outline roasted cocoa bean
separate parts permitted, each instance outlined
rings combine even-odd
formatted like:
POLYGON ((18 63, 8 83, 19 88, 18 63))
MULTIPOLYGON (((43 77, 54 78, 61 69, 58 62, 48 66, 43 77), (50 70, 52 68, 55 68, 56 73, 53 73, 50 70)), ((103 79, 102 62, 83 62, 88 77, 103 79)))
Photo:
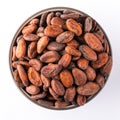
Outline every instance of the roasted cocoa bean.
POLYGON ((36 100, 41 99, 46 97, 47 93, 45 92, 41 92, 43 93, 40 93, 36 95, 32 95, 29 97, 33 100, 36 100))
POLYGON ((49 38, 46 36, 42 36, 44 37, 41 37, 37 43, 37 51, 39 54, 43 52, 43 51, 46 47, 49 41, 49 38))
POLYGON ((65 90, 62 84, 63 83, 61 83, 57 80, 52 80, 51 82, 51 86, 53 90, 54 90, 57 95, 63 96, 65 92, 65 90))
POLYGON ((30 25, 24 27, 22 31, 22 34, 29 34, 34 32, 37 28, 38 27, 34 24, 30 24, 30 25))
POLYGON ((91 17, 87 17, 85 20, 84 29, 85 32, 90 32, 90 31, 92 28, 92 24, 93 22, 91 17))
POLYGON ((71 73, 67 70, 63 70, 60 74, 60 79, 62 83, 65 87, 71 87, 73 83, 73 78, 71 73))
POLYGON ((82 33, 82 29, 80 25, 74 20, 73 19, 69 19, 66 21, 66 25, 68 29, 68 30, 74 33, 75 33, 76 36, 80 36, 82 33))
POLYGON ((75 48, 78 48, 79 44, 76 40, 73 40, 69 42, 68 41, 67 45, 75 48))
POLYGON ((45 22, 46 22, 46 18, 48 14, 48 12, 46 12, 42 14, 40 19, 40 23, 39 26, 44 26, 45 22))
POLYGON ((50 64, 46 66, 45 66, 41 69, 41 73, 45 76, 48 77, 52 77, 58 75, 61 70, 62 70, 62 66, 57 64, 50 64))
POLYGON ((65 49, 66 52, 71 55, 76 56, 81 56, 81 52, 75 48, 70 46, 66 46, 65 49))
POLYGON ((64 108, 68 106, 69 104, 69 102, 57 101, 55 103, 55 107, 58 108, 64 108))
POLYGON ((63 27, 65 23, 66 22, 62 19, 58 17, 53 17, 51 20, 51 24, 54 25, 61 27, 63 27))
POLYGON ((69 87, 71 88, 67 88, 65 93, 64 98, 66 102, 72 102, 76 94, 76 92, 75 87, 69 87))
POLYGON ((64 54, 59 61, 58 64, 63 66, 65 68, 70 64, 71 60, 71 55, 67 54, 64 54))
POLYGON ((54 16, 54 12, 52 12, 48 14, 46 20, 47 25, 50 25, 51 24, 51 20, 54 16))
POLYGON ((27 54, 29 58, 34 58, 37 54, 37 42, 31 42, 28 47, 28 49, 27 54))
POLYGON ((87 79, 86 74, 81 70, 77 68, 73 68, 72 71, 72 72, 75 82, 76 85, 84 85, 86 83, 87 79))
POLYGON ((43 106, 48 107, 55 105, 53 103, 53 102, 48 101, 44 100, 38 100, 37 103, 43 106))
POLYGON ((81 45, 79 48, 82 53, 85 59, 86 58, 88 60, 92 61, 96 61, 97 59, 97 55, 91 48, 86 45, 81 45))
POLYGON ((85 71, 87 78, 89 81, 94 81, 96 77, 96 73, 94 69, 91 67, 89 65, 85 71))
POLYGON ((112 58, 110 56, 109 59, 107 63, 100 69, 101 74, 104 76, 108 76, 111 70, 112 66, 112 58))
POLYGON ((35 18, 31 20, 30 23, 31 24, 33 25, 37 25, 39 23, 39 19, 37 18, 35 18))
POLYGON ((40 59, 42 62, 49 63, 55 62, 59 60, 60 56, 58 53, 59 52, 53 51, 49 51, 47 52, 42 55, 41 55, 40 59))
POLYGON ((29 65, 32 67, 37 71, 38 71, 42 68, 42 64, 40 60, 36 59, 33 59, 29 60, 29 65))
POLYGON ((28 72, 28 76, 29 80, 33 85, 40 86, 42 85, 42 82, 39 74, 33 67, 29 67, 28 72))
POLYGON ((45 35, 51 37, 55 37, 59 35, 59 34, 63 32, 62 28, 58 26, 54 25, 50 25, 46 27, 44 31, 45 35))
POLYGON ((25 70, 22 65, 17 65, 17 70, 20 78, 24 86, 28 86, 29 84, 29 83, 26 71, 25 70))
POLYGON ((47 49, 51 51, 61 51, 65 46, 65 44, 63 44, 55 42, 50 42, 50 44, 48 44, 47 49))
POLYGON ((104 87, 105 82, 105 78, 100 74, 98 74, 96 78, 96 83, 98 83, 98 84, 101 88, 104 87))
POLYGON ((98 92, 100 88, 99 85, 93 82, 87 82, 85 85, 81 86, 80 85, 77 89, 78 94, 88 96, 88 95, 92 95, 98 92))
POLYGON ((67 32, 64 32, 57 36, 56 41, 56 42, 61 43, 66 43, 70 42, 73 38, 74 37, 74 33, 69 31, 65 31, 67 32))
POLYGON ((84 38, 86 42, 93 50, 98 51, 103 51, 103 47, 101 42, 94 34, 90 33, 86 33, 84 37, 84 38))
POLYGON ((77 98, 77 104, 81 106, 85 104, 86 102, 86 96, 78 95, 77 98))
POLYGON ((24 39, 22 37, 18 42, 16 49, 16 56, 19 60, 19 58, 23 58, 25 56, 26 52, 26 43, 24 39))
POLYGON ((40 91, 39 87, 38 87, 34 85, 29 85, 31 86, 27 86, 26 89, 27 92, 32 95, 38 94, 40 91))
POLYGON ((79 18, 79 14, 77 13, 70 13, 68 14, 62 14, 60 17, 63 19, 71 19, 69 18, 74 19, 78 19, 79 18))
POLYGON ((103 53, 98 54, 98 60, 93 62, 92 63, 92 67, 96 69, 100 68, 107 63, 109 57, 108 54, 103 52, 103 53))
POLYGON ((77 62, 78 67, 83 70, 87 69, 89 62, 88 60, 84 58, 80 58, 77 62))
POLYGON ((50 85, 50 79, 46 77, 42 74, 41 73, 41 77, 42 83, 43 83, 45 88, 48 88, 50 85))
POLYGON ((18 65, 22 65, 28 68, 29 66, 30 68, 29 62, 27 61, 17 60, 19 61, 15 61, 12 63, 16 66, 15 69, 17 66, 18 65))
POLYGON ((57 100, 59 96, 57 95, 53 89, 49 87, 49 93, 52 95, 55 100, 57 100))
POLYGON ((17 60, 16 53, 16 46, 14 46, 12 50, 12 61, 13 61, 17 60))
POLYGON ((39 38, 40 37, 35 34, 25 34, 24 36, 23 34, 23 38, 27 41, 35 41, 39 39, 39 38))

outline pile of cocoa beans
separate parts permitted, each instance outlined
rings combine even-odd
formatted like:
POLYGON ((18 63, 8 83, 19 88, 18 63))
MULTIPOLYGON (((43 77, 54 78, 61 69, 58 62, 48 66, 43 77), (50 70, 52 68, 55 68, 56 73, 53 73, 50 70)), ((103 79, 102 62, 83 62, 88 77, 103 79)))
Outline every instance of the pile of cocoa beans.
POLYGON ((112 61, 110 45, 107 38, 105 34, 101 28, 96 21, 89 16, 73 11, 69 9, 66 9, 58 11, 53 10, 44 12, 26 23, 23 27, 19 34, 14 41, 14 43, 11 48, 12 49, 11 62, 12 73, 15 81, 18 86, 30 99, 38 104, 46 107, 55 108, 66 108, 72 106, 81 106, 85 104, 89 99, 99 92, 104 85, 109 75, 112 65, 112 61))

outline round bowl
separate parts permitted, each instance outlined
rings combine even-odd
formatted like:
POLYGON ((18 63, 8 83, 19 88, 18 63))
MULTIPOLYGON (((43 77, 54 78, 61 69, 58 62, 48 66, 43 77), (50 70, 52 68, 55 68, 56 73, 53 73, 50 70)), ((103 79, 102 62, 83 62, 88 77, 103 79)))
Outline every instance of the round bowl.
MULTIPOLYGON (((25 26, 34 18, 40 18, 41 15, 46 12, 54 12, 58 11, 61 12, 67 9, 68 9, 73 12, 77 13, 81 16, 85 16, 83 17, 86 18, 86 16, 91 18, 90 16, 83 12, 82 11, 71 8, 63 7, 53 7, 55 8, 51 8, 43 10, 42 10, 36 13, 27 19, 19 28, 15 34, 12 41, 10 48, 9 57, 9 61, 10 69, 13 79, 14 79, 13 71, 16 69, 12 67, 12 56, 13 46, 16 45, 17 37, 21 35, 21 32, 24 26, 25 26)), ((73 104, 63 108, 57 108, 53 106, 48 106, 40 104, 39 103, 35 101, 30 99, 30 95, 25 91, 25 88, 23 88, 19 85, 17 84, 15 80, 14 80, 16 84, 23 95, 24 95, 30 100, 38 105, 49 109, 62 110, 70 109, 78 107, 78 106, 80 106, 75 103, 73 103, 73 104)), ((104 35, 104 40, 108 41, 107 42, 107 44, 103 42, 102 44, 106 47, 107 46, 106 50, 108 51, 105 51, 109 53, 108 54, 111 58, 112 60, 112 53, 110 44, 108 38, 106 34, 102 28, 98 23, 96 23, 94 19, 92 17, 93 21, 92 20, 93 24, 97 24, 96 32, 97 30, 98 29, 98 31, 101 30, 104 35)), ((102 90, 103 86, 102 86, 99 91, 95 94, 87 97, 87 99, 86 103, 88 103, 90 101, 102 90)), ((106 84, 106 82, 108 78, 109 74, 104 74, 106 75, 103 75, 105 80, 104 84, 106 84)), ((111 67, 112 67, 112 63, 111 62, 108 68, 109 69, 109 73, 110 73, 111 67)), ((99 32, 97 33, 99 34, 99 32)))

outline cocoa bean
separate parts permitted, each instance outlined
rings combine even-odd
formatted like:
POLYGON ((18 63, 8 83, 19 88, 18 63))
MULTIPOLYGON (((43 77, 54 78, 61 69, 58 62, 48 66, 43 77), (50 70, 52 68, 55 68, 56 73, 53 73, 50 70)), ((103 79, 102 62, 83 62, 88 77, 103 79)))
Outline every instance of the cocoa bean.
POLYGON ((81 27, 75 20, 71 19, 67 19, 66 24, 67 27, 69 31, 73 32, 73 34, 74 32, 76 36, 80 36, 82 33, 82 28, 81 27))
POLYGON ((51 82, 51 86, 53 90, 54 90, 57 95, 63 96, 65 92, 65 90, 62 84, 57 80, 52 80, 51 82))
POLYGON ((42 84, 42 82, 39 74, 33 67, 29 67, 28 72, 28 77, 31 83, 36 86, 41 86, 42 84))
POLYGON ((26 89, 27 92, 32 95, 38 94, 40 91, 39 87, 38 87, 34 85, 29 85, 31 86, 27 86, 26 89))
POLYGON ((22 37, 18 42, 16 49, 16 57, 19 58, 23 58, 25 56, 26 52, 26 43, 24 39, 22 37))
POLYGON ((60 56, 58 53, 59 52, 53 51, 49 51, 45 53, 40 57, 40 59, 41 61, 47 63, 55 62, 59 60, 60 56))
POLYGON ((26 71, 25 70, 22 65, 17 65, 17 70, 20 78, 24 86, 28 86, 29 84, 29 83, 26 71))
POLYGON ((54 25, 50 25, 46 27, 44 31, 45 35, 51 37, 55 37, 59 35, 59 34, 63 32, 63 29, 62 31, 61 27, 54 25))
POLYGON ((72 32, 68 31, 64 32, 57 36, 56 41, 56 42, 61 43, 67 43, 71 41, 73 39, 74 35, 72 32))
POLYGON ((43 51, 46 47, 49 41, 49 38, 46 36, 42 36, 44 37, 41 37, 37 43, 37 51, 39 54, 43 52, 43 51))
POLYGON ((86 45, 81 45, 79 48, 83 55, 86 59, 92 61, 96 61, 97 59, 97 55, 91 48, 86 45))
POLYGON ((75 80, 75 84, 78 85, 84 85, 86 83, 87 79, 86 74, 81 70, 77 68, 73 68, 72 71, 73 76, 75 80))
POLYGON ((90 95, 96 94, 99 90, 100 89, 99 85, 93 82, 87 82, 85 85, 81 86, 80 85, 77 89, 78 94, 87 96, 90 95))
POLYGON ((62 83, 65 87, 71 87, 73 83, 73 78, 71 73, 67 70, 63 70, 60 74, 60 79, 62 83))
POLYGON ((47 77, 51 77, 55 76, 62 70, 62 66, 57 64, 51 64, 46 66, 45 66, 41 69, 41 73, 45 76, 47 77))

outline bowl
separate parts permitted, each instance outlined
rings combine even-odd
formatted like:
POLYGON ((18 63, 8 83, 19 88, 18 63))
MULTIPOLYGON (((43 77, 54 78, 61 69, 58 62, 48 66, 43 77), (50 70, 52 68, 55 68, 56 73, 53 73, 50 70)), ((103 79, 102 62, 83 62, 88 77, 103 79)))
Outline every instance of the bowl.
MULTIPOLYGON (((53 8, 49 8, 38 12, 33 15, 26 20, 19 28, 15 34, 12 41, 10 48, 9 56, 9 60, 10 70, 14 81, 21 93, 31 101, 40 106, 50 109, 59 110, 63 110, 75 108, 81 106, 90 101, 100 92, 106 83, 108 79, 112 66, 112 54, 111 47, 110 43, 106 34, 100 25, 91 17, 82 11, 71 8, 63 7, 55 7, 53 8), (72 74, 73 81, 72 86, 74 86, 74 91, 73 88, 66 93, 70 86, 65 84, 64 79, 61 82, 59 76, 49 78, 51 83, 50 82, 49 88, 45 88, 45 84, 43 80, 42 83, 34 82, 33 77, 35 75, 42 72, 39 67, 44 66, 48 64, 51 65, 51 62, 44 63, 44 59, 40 58, 42 54, 47 52, 49 50, 45 50, 41 52, 37 53, 37 59, 43 60, 43 63, 36 66, 33 65, 33 63, 30 63, 30 60, 35 58, 34 52, 32 53, 33 57, 30 53, 23 52, 23 50, 30 49, 36 49, 28 45, 31 43, 37 41, 41 38, 47 34, 51 41, 56 39, 56 31, 53 32, 55 33, 52 37, 51 34, 52 28, 50 28, 49 33, 45 33, 44 29, 48 25, 55 24, 56 27, 58 24, 60 29, 61 23, 64 31, 68 31, 72 32, 72 36, 74 32, 74 38, 81 47, 78 48, 82 53, 82 58, 89 62, 87 68, 84 68, 84 61, 81 65, 81 59, 78 66, 78 61, 81 57, 79 55, 74 57, 73 53, 74 49, 71 50, 72 58, 75 64, 71 64, 70 68, 64 68, 64 63, 62 63, 62 69, 70 69, 72 74), (69 26, 66 27, 66 24, 63 25, 59 19, 51 21, 54 16, 61 18, 64 22, 68 21, 73 20, 71 25, 69 29, 68 28, 69 26), (74 66, 76 69, 76 65, 83 73, 78 74, 78 78, 76 78, 77 71, 73 72, 74 66), (63 91, 61 87, 56 90, 56 85, 59 85, 59 83, 63 84, 64 88, 64 94, 60 92, 63 91), (85 75, 87 76, 86 81, 80 84, 78 79, 82 76, 85 81, 85 75), (26 43, 27 49, 23 44, 24 42, 20 39, 26 39, 26 43), (27 36, 30 32, 30 30, 32 34, 37 34, 37 36, 27 36), (37 67, 35 68, 38 69, 37 73, 31 67, 37 67), (83 88, 86 89, 86 93, 82 91, 83 88), (75 23, 75 28, 74 27, 74 19, 78 24, 75 23), (102 48, 96 45, 102 44, 102 48), (70 98, 74 93, 74 99, 70 98), (80 28, 82 28, 82 33, 80 33, 80 28), (91 54, 91 49, 95 52, 91 54), (55 79, 52 84, 51 79, 55 79), (28 76, 31 72, 31 76, 29 78, 28 76), (30 81, 24 81, 27 79, 30 79, 30 81), (30 28, 25 26, 29 26, 31 24, 30 28), (77 33, 74 29, 78 30, 77 33), (19 47, 21 44, 22 49, 19 47), (27 69, 31 68, 31 71, 27 69), (41 28, 38 30, 39 26, 41 28), (86 51, 89 53, 87 55, 86 51), (94 55, 96 53, 96 58, 94 55), (21 80, 21 75, 23 80, 21 80), (29 40, 26 38, 29 37, 29 40), (22 41, 21 43, 18 41, 22 41), (91 93, 94 92, 94 94, 91 93), (86 38, 85 36, 86 33, 86 38), (89 65, 89 70, 88 68, 89 65), (96 86, 97 83, 97 88, 96 86), (27 78, 26 77, 27 74, 27 78)), ((73 48, 76 43, 72 42, 71 41, 70 46, 71 44, 73 48)), ((65 54, 62 50, 61 56, 65 54)), ((69 44, 64 42, 64 44, 69 46, 69 44)), ((55 59, 59 58, 56 54, 55 59)), ((61 35, 63 31, 59 33, 61 35)), ((60 36, 57 41, 60 42, 59 40, 60 36)), ((65 77, 65 74, 62 75, 65 77)))

